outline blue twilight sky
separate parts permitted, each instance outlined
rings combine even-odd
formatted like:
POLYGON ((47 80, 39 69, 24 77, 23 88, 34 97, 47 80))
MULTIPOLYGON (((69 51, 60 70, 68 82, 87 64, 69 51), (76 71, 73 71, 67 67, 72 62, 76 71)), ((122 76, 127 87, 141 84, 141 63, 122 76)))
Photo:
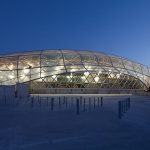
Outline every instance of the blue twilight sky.
POLYGON ((0 0, 0 54, 33 50, 40 49, 63 49, 96 50, 102 51, 126 57, 150 66, 150 0, 0 0))

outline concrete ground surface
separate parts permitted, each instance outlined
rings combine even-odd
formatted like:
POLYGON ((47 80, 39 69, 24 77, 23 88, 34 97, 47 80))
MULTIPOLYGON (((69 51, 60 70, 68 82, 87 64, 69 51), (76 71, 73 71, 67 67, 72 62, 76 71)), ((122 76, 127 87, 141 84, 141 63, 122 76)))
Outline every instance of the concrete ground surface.
POLYGON ((64 101, 63 95, 59 97, 55 95, 31 95, 34 98, 13 100, 13 103, 1 103, 0 108, 0 150, 150 150, 150 97, 137 96, 125 95, 117 96, 119 95, 92 95, 67 96, 67 100, 64 101), (129 96, 131 101, 130 107, 120 120, 118 117, 118 101, 127 99, 129 96), (79 107, 79 114, 77 114, 77 106, 76 99, 80 99, 82 97, 82 102, 79 107), (51 98, 54 97, 54 103, 52 108, 51 98), (103 96, 103 102, 101 105, 101 101, 98 102, 98 96, 100 101, 103 96))

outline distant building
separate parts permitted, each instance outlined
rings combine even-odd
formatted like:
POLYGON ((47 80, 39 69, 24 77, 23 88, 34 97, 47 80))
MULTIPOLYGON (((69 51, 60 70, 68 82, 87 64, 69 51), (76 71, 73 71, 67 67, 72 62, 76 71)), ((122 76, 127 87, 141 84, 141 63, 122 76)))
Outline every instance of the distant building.
POLYGON ((146 66, 124 58, 100 52, 88 51, 66 50, 44 50, 40 51, 36 51, 6 55, 0 57, 0 85, 14 85, 17 83, 23 83, 30 84, 30 92, 33 93, 118 93, 117 90, 121 93, 129 91, 131 93, 135 91, 143 91, 149 89, 150 85, 150 69, 146 66))

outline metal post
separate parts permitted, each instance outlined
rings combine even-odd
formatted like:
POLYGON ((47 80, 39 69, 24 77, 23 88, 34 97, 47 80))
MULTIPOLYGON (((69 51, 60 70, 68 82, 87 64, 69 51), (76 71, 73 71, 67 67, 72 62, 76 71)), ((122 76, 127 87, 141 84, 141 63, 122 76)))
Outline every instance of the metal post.
POLYGON ((98 108, 99 106, 99 96, 98 98, 98 108))
POLYGON ((53 110, 54 104, 54 98, 51 98, 51 110, 53 110))
POLYGON ((103 97, 101 97, 101 108, 103 105, 103 97))
POLYGON ((95 108, 95 96, 94 98, 94 110, 95 108))

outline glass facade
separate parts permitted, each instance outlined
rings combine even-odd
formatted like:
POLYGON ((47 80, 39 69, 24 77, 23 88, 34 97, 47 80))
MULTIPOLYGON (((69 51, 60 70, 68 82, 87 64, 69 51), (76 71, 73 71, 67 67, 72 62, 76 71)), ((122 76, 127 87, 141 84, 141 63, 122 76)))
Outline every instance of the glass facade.
POLYGON ((63 50, 45 50, 41 51, 36 51, 10 55, 2 56, 0 58, 0 85, 13 85, 17 83, 21 83, 30 82, 32 83, 32 88, 42 87, 45 88, 108 88, 131 89, 142 89, 144 90, 149 88, 150 84, 150 68, 141 64, 135 62, 124 58, 99 52, 89 51, 64 50, 63 50))

